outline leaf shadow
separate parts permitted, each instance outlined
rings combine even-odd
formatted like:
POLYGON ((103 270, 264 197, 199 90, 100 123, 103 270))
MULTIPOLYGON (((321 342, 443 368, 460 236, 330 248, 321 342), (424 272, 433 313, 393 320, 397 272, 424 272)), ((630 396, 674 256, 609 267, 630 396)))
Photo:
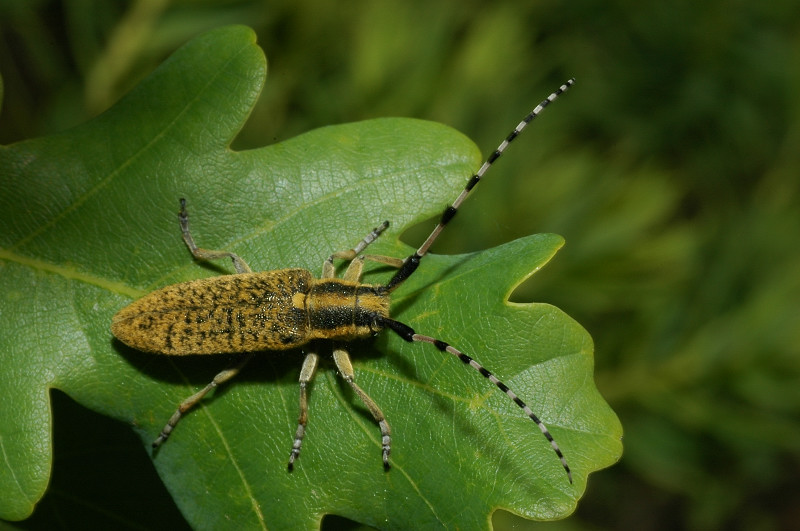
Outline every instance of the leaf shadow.
POLYGON ((467 260, 455 262, 439 270, 436 275, 426 279, 418 285, 415 285, 410 293, 406 294, 400 299, 392 304, 392 315, 402 315, 410 308, 412 308, 418 299, 434 286, 449 278, 452 273, 461 267, 466 264, 467 260))
MULTIPOLYGON (((170 384, 183 384, 187 382, 200 385, 208 383, 217 373, 236 364, 242 354, 171 356, 148 353, 131 348, 114 338, 112 344, 114 350, 134 368, 151 379, 170 384)), ((299 368, 302 359, 301 350, 296 349, 282 352, 277 356, 264 356, 257 353, 236 377, 235 381, 250 381, 269 382, 283 379, 290 370, 295 367, 299 368), (265 370, 264 365, 269 360, 270 370, 265 370)), ((223 385, 215 391, 215 396, 219 395, 229 385, 223 385)))

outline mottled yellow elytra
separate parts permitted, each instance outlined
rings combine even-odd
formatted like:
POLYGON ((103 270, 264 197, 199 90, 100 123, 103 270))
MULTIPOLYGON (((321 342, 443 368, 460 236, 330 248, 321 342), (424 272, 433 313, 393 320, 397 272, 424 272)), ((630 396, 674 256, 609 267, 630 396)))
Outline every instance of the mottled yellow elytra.
MULTIPOLYGON (((179 220, 184 241, 197 260, 231 259, 237 274, 196 280, 168 286, 150 293, 119 311, 112 319, 111 332, 122 343, 141 351, 166 355, 241 354, 236 364, 216 375, 208 385, 183 401, 153 443, 155 448, 166 440, 183 415, 215 387, 234 377, 256 353, 298 348, 318 339, 343 342, 369 337, 387 327, 409 342, 426 342, 468 364, 500 389, 536 423, 558 457, 571 482, 571 471, 559 447, 544 424, 516 394, 474 359, 443 341, 416 333, 412 328, 389 317, 390 294, 416 271, 422 259, 469 193, 520 132, 547 106, 575 82, 571 78, 526 116, 488 158, 452 204, 445 209, 437 226, 417 250, 406 259, 361 253, 389 226, 388 221, 374 229, 352 249, 333 253, 324 261, 321 278, 316 278, 307 270, 298 268, 255 272, 236 253, 199 249, 190 233, 185 200, 181 198, 179 220), (365 259, 379 262, 399 269, 385 286, 360 283, 365 259), (336 278, 334 264, 336 258, 350 262, 342 278, 336 278)), ((390 428, 381 409, 355 382, 355 376, 348 352, 342 346, 333 350, 334 361, 343 378, 368 408, 381 429, 383 465, 388 471, 391 446, 390 428)), ((315 352, 306 353, 300 373, 299 420, 288 462, 290 472, 299 456, 308 420, 307 388, 315 373, 319 358, 315 352)))
POLYGON ((373 314, 387 319, 389 302, 385 289, 338 278, 316 279, 305 269, 285 269, 255 273, 245 273, 202 279, 169 286, 150 293, 120 311, 112 321, 112 333, 125 344, 142 351, 173 355, 235 353, 299 348, 314 339, 350 340, 369 336, 381 328, 374 325, 373 314), (356 300, 358 314, 352 319, 345 317, 357 308, 351 308, 356 300))

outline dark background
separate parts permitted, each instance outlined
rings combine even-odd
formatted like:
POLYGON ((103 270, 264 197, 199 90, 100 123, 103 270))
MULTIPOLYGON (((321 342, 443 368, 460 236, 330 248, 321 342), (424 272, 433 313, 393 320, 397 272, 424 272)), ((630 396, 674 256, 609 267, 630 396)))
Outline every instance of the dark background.
MULTIPOLYGON (((269 76, 261 100, 233 148, 246 149, 270 144, 321 126, 383 116, 418 117, 447 123, 470 136, 486 155, 531 108, 566 79, 575 75, 578 84, 521 138, 493 170, 434 249, 439 252, 469 252, 534 232, 556 232, 568 242, 551 264, 515 293, 514 300, 554 303, 582 323, 596 340, 597 385, 623 421, 625 453, 619 465, 591 476, 587 493, 574 516, 558 523, 529 523, 498 512, 495 526, 564 529, 788 529, 800 527, 800 122, 800 4, 793 0, 763 2, 622 0, 405 2, 300 0, 274 1, 201 1, 1 0, 0 5, 0 65, 5 91, 0 121, 0 144, 60 132, 104 111, 183 43, 207 29, 234 22, 253 26, 269 60, 269 76)), ((184 524, 150 466, 137 438, 126 428, 87 411, 55 393, 56 457, 52 488, 31 520, 13 525, 34 529, 87 527, 176 528, 184 524)), ((331 527, 347 527, 349 523, 329 518, 331 527)))

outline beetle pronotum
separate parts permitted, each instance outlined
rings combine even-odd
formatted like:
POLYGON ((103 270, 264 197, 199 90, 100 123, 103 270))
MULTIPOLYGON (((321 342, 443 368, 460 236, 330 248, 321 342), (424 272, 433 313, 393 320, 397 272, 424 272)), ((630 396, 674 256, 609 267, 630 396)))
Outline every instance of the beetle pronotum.
MULTIPOLYGON (((501 390, 536 423, 558 457, 571 483, 572 474, 564 456, 546 427, 518 395, 471 357, 441 340, 417 333, 409 326, 392 319, 389 314, 390 294, 416 271, 422 259, 469 193, 520 132, 546 107, 575 82, 571 79, 544 100, 520 122, 470 179, 456 200, 445 209, 437 226, 417 250, 406 259, 361 253, 388 227, 388 221, 374 229, 352 249, 335 252, 324 261, 320 279, 303 269, 284 269, 254 273, 242 258, 232 252, 199 249, 190 233, 185 200, 181 198, 180 225, 184 241, 197 260, 231 259, 237 273, 175 284, 150 293, 121 310, 112 318, 111 331, 122 343, 142 351, 170 355, 239 353, 241 357, 235 365, 217 374, 208 385, 181 403, 153 444, 154 449, 166 440, 183 415, 203 398, 210 390, 232 378, 260 351, 286 350, 301 347, 316 339, 347 341, 368 337, 385 328, 391 329, 405 341, 430 343, 441 351, 451 354, 476 370, 501 390), (398 268, 386 285, 368 285, 360 282, 365 259, 398 268), (334 263, 338 259, 350 262, 342 278, 336 278, 334 263)), ((383 467, 390 469, 391 429, 380 408, 355 381, 355 374, 347 350, 338 346, 333 352, 333 359, 343 378, 368 408, 381 430, 383 467)), ((288 462, 290 471, 300 454, 308 418, 307 388, 318 365, 318 354, 306 353, 300 373, 299 420, 288 462)))

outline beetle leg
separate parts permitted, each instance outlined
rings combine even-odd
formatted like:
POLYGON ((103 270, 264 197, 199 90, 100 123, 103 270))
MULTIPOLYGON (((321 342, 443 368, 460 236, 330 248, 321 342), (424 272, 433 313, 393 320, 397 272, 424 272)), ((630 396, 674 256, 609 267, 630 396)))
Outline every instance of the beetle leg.
POLYGON ((323 270, 321 278, 333 278, 335 275, 334 260, 339 259, 347 261, 352 260, 356 257, 373 242, 389 227, 389 221, 384 221, 381 225, 375 228, 356 245, 352 248, 344 251, 338 251, 333 253, 327 258, 323 264, 323 270))
POLYGON ((230 258, 237 273, 250 273, 252 270, 243 259, 234 253, 223 251, 209 250, 197 247, 190 233, 188 222, 188 213, 186 209, 186 201, 182 197, 180 200, 181 209, 179 215, 181 229, 183 238, 188 248, 196 259, 208 261, 226 258, 230 258))
POLYGON ((299 398, 300 410, 298 423, 288 464, 289 472, 293 469, 294 462, 299 456, 308 420, 308 405, 307 388, 314 376, 318 364, 319 358, 316 353, 308 353, 305 358, 302 366, 299 380, 300 384, 300 400, 299 398))
POLYGON ((219 385, 226 382, 236 376, 239 372, 253 357, 253 353, 247 353, 239 358, 235 365, 224 370, 217 374, 212 381, 201 390, 181 402, 178 408, 161 431, 158 437, 152 444, 153 449, 159 447, 170 435, 172 431, 185 413, 197 404, 206 394, 219 385))
POLYGON ((383 413, 379 407, 354 380, 354 371, 348 354, 344 349, 336 348, 333 353, 334 360, 343 378, 352 388, 361 400, 367 407, 375 420, 379 425, 381 432, 382 457, 385 470, 390 469, 389 458, 391 447, 391 431, 383 413))

